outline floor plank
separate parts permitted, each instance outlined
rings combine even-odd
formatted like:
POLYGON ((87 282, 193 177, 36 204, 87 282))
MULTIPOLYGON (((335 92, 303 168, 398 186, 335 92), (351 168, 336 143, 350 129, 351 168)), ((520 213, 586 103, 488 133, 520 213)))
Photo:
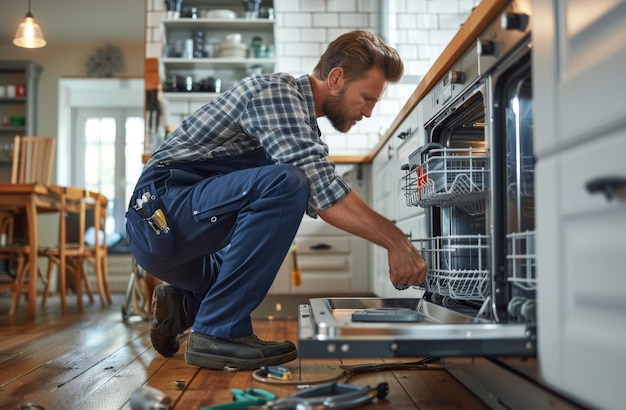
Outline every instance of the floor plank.
MULTIPOLYGON (((80 312, 70 298, 67 315, 61 315, 58 297, 50 298, 46 309, 39 308, 35 319, 27 319, 24 303, 14 317, 8 316, 9 298, 0 294, 0 408, 16 408, 27 403, 36 403, 47 409, 130 409, 129 401, 133 392, 145 385, 157 388, 171 398, 175 409, 199 409, 205 406, 231 401, 230 388, 246 389, 250 387, 271 391, 281 398, 300 391, 296 385, 267 384, 253 379, 251 371, 226 372, 200 368, 187 364, 184 360, 186 341, 182 342, 180 352, 169 359, 159 355, 152 347, 149 340, 149 322, 139 320, 123 321, 121 311, 124 295, 114 295, 114 305, 102 309, 97 297, 93 304, 86 302, 84 311, 80 312), (174 383, 181 379, 185 385, 180 388, 174 383)), ((395 409, 475 409, 486 408, 482 402, 436 363, 421 370, 390 370, 353 375, 349 383, 362 386, 376 386, 383 382, 389 384, 389 395, 383 400, 377 400, 364 408, 395 409)), ((291 370, 294 382, 305 385, 342 374, 342 365, 372 363, 383 363, 382 359, 347 360, 331 359, 297 359, 284 365, 291 370)), ((262 339, 273 340, 284 339, 297 340, 297 322, 291 318, 286 320, 254 319, 255 333, 262 339)), ((387 361, 411 361, 418 359, 392 360, 387 361)))

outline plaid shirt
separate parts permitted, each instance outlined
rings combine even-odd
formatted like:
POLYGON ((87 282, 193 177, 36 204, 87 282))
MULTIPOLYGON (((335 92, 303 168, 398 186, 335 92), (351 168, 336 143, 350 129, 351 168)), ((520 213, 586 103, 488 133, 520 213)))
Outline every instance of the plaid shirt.
POLYGON ((278 73, 245 78, 185 119, 182 123, 157 150, 148 161, 145 169, 157 165, 166 166, 172 164, 207 160, 237 155, 261 147, 277 163, 289 163, 301 169, 308 180, 310 189, 307 214, 315 218, 318 211, 331 207, 350 191, 350 187, 335 171, 335 164, 328 159, 328 147, 322 140, 316 117, 312 89, 307 74, 297 78, 285 73, 278 73))

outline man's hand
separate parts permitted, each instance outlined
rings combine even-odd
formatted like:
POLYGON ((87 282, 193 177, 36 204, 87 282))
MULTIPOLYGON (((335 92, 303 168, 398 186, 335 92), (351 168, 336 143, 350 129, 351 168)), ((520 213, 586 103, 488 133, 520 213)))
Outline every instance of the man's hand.
POLYGON ((393 284, 403 287, 422 284, 425 280, 426 272, 426 263, 419 253, 401 230, 385 217, 377 213, 372 209, 355 193, 351 191, 335 205, 325 210, 319 212, 319 216, 331 225, 361 237, 385 248, 388 252, 388 260, 390 272, 390 279, 393 284))
POLYGON ((407 239, 406 241, 399 246, 388 250, 389 272, 391 282, 397 288, 402 289, 410 286, 423 284, 425 281, 427 267, 426 263, 419 252, 412 245, 407 239))

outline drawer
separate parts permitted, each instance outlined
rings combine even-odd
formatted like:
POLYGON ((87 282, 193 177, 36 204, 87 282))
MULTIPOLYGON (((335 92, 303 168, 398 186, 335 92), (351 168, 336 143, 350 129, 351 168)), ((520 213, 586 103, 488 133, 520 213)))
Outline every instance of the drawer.
POLYGON ((600 178, 613 177, 626 178, 626 164, 623 159, 626 152, 626 128, 622 128, 605 137, 596 139, 592 142, 578 146, 564 152, 561 158, 561 168, 560 201, 563 215, 572 215, 591 212, 601 212, 624 207, 626 199, 609 201, 600 193, 591 194, 586 188, 587 183, 600 178))
POLYGON ((297 248, 297 255, 306 255, 304 254, 314 255, 343 254, 350 254, 350 241, 348 237, 342 238, 319 236, 310 237, 302 236, 297 236, 295 240, 297 248))

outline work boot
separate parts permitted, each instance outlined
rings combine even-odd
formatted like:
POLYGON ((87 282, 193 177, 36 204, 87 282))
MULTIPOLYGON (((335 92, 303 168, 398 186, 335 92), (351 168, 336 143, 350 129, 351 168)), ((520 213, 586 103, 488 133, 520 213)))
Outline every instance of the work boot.
POLYGON ((151 325, 151 329, 150 336, 152 344, 157 351, 164 356, 169 357, 174 355, 179 349, 179 340, 178 336, 191 326, 187 322, 185 300, 185 294, 183 290, 173 286, 163 284, 156 287, 153 292, 152 303, 153 319, 151 325))
POLYGON ((291 341, 276 342, 264 341, 253 335, 227 340, 201 334, 191 331, 188 338, 185 359, 187 363, 212 369, 221 370, 228 366, 241 370, 250 370, 266 366, 277 365, 294 360, 297 356, 297 349, 291 341))

